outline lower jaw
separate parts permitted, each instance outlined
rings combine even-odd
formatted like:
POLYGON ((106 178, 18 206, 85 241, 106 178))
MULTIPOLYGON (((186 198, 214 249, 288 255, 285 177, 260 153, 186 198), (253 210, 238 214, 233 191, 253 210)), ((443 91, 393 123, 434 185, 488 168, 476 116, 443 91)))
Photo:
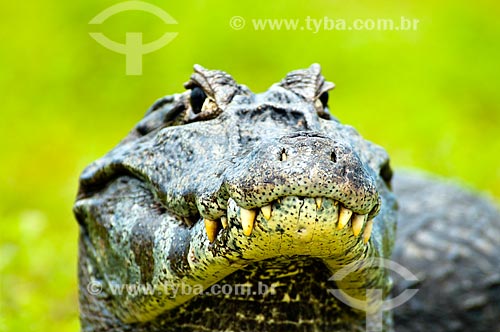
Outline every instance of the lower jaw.
MULTIPOLYGON (((251 280, 257 281, 269 271, 277 271, 274 278, 268 277, 266 282, 285 282, 293 286, 297 295, 308 297, 294 301, 287 292, 290 302, 284 295, 276 297, 252 300, 246 297, 242 300, 234 297, 218 296, 182 296, 172 300, 162 307, 164 314, 157 312, 141 312, 143 305, 134 298, 131 303, 141 315, 141 322, 158 315, 168 317, 183 315, 193 318, 192 312, 200 310, 193 303, 197 303, 206 309, 205 301, 213 301, 215 307, 207 309, 212 314, 204 312, 198 314, 217 317, 217 311, 239 313, 226 307, 251 308, 256 305, 255 310, 261 310, 261 305, 265 305, 270 312, 306 311, 315 303, 314 316, 312 320, 335 313, 339 315, 345 311, 337 309, 344 306, 327 292, 326 284, 336 269, 373 253, 371 244, 364 243, 362 234, 355 235, 348 222, 342 227, 338 227, 339 205, 332 200, 324 199, 320 208, 314 198, 302 198, 291 196, 281 199, 273 208, 272 218, 267 219, 260 212, 256 217, 252 233, 248 235, 243 234, 241 219, 241 208, 230 198, 228 202, 227 213, 227 227, 219 233, 215 242, 210 244, 207 240, 203 223, 197 223, 189 231, 191 235, 187 245, 178 250, 185 254, 186 259, 177 261, 178 265, 170 264, 171 273, 160 279, 170 284, 201 283, 204 289, 210 289, 212 285, 243 280, 249 275, 251 280), (290 269, 296 261, 305 266, 301 271, 290 272, 289 279, 281 273, 290 269), (323 283, 318 296, 303 290, 315 288, 318 282, 323 283), (301 282, 297 282, 296 278, 300 278, 301 282)), ((151 299, 145 297, 144 303, 151 306, 151 299)), ((297 324, 307 318, 298 315, 297 324)), ((252 319, 250 313, 243 319, 252 319)), ((172 322, 177 322, 177 318, 172 318, 172 322)), ((268 327, 260 330, 273 330, 268 327)))

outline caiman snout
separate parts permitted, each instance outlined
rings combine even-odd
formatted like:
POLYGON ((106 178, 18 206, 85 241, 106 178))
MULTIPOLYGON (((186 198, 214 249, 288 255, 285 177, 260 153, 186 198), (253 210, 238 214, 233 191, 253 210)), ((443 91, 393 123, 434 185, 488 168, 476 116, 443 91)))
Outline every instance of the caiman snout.
MULTIPOLYGON (((332 241, 345 235, 351 237, 351 233, 345 231, 344 227, 349 224, 356 238, 364 228, 363 239, 366 244, 370 236, 373 219, 380 209, 380 200, 373 171, 367 168, 352 147, 346 143, 316 132, 299 132, 259 143, 226 174, 226 188, 230 197, 228 202, 227 219, 230 223, 242 225, 243 233, 248 236, 252 233, 257 216, 261 235, 272 236, 288 236, 295 245, 310 244, 313 238, 332 241), (336 228, 340 233, 331 232, 336 228)), ((215 234, 207 227, 208 234, 215 240, 215 234)), ((348 240, 356 241, 355 237, 348 240)), ((279 253, 283 253, 281 246, 279 253)))
POLYGON ((281 148, 281 156, 279 156, 279 161, 288 161, 287 168, 292 167, 303 167, 306 169, 312 169, 316 164, 320 167, 326 168, 336 166, 332 164, 337 164, 338 159, 337 154, 341 158, 341 162, 348 163, 359 162, 359 160, 350 149, 336 143, 331 139, 322 135, 311 133, 301 133, 294 135, 284 137, 279 140, 281 148), (356 157, 355 161, 348 160, 356 157))
POLYGON ((239 206, 249 209, 263 206, 281 197, 291 196, 328 198, 339 202, 345 207, 358 214, 366 214, 374 212, 379 200, 374 174, 366 168, 355 151, 346 143, 315 132, 300 132, 257 144, 253 150, 240 160, 236 167, 229 172, 227 179, 227 186, 229 194, 239 206))

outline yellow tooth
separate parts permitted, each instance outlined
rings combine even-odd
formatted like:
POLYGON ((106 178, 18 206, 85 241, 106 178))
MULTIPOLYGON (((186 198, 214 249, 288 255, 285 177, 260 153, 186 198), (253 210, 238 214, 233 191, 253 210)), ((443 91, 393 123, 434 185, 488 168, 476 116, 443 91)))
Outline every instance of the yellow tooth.
POLYGON ((263 215, 266 220, 269 220, 271 218, 272 210, 272 206, 273 205, 269 204, 265 206, 260 207, 263 215))
POLYGON ((220 219, 223 227, 225 230, 228 226, 227 216, 226 218, 226 216, 222 216, 220 219))
POLYGON ((344 207, 340 207, 339 217, 338 221, 338 225, 337 227, 339 230, 344 228, 344 226, 348 223, 350 218, 352 214, 352 211, 344 207))
POLYGON ((361 215, 355 214, 352 218, 352 229, 355 236, 358 236, 360 233, 362 229, 365 219, 366 215, 361 215))
POLYGON ((316 197, 315 200, 317 208, 318 209, 320 209, 322 205, 323 201, 323 198, 321 197, 316 197))
POLYGON ((204 223, 208 238, 211 243, 212 243, 215 241, 217 234, 217 222, 209 219, 204 218, 204 223))
POLYGON ((250 236, 253 230, 256 215, 256 211, 254 210, 249 210, 242 208, 241 207, 240 216, 242 224, 243 232, 246 236, 250 236))
POLYGON ((366 244, 369 240, 370 238, 373 225, 373 219, 367 221, 363 235, 363 242, 366 244))

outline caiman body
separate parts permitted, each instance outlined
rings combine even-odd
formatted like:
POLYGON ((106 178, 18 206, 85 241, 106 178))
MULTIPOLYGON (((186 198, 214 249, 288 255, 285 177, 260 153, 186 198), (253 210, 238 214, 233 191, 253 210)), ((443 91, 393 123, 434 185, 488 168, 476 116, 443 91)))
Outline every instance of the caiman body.
MULTIPOLYGON (((75 212, 81 227, 79 272, 82 331, 364 331, 366 326, 390 332, 393 327, 391 311, 382 311, 382 302, 390 293, 392 283, 384 260, 390 258, 396 236, 397 202, 391 187, 392 173, 386 151, 361 137, 353 127, 342 124, 330 115, 328 109, 328 91, 334 86, 322 78, 318 64, 307 69, 295 71, 264 93, 256 95, 222 71, 212 71, 196 66, 185 93, 162 98, 153 105, 144 118, 118 146, 83 172, 75 212), (331 289, 340 289, 351 299, 367 303, 369 314, 332 294, 331 289), (332 280, 332 275, 357 262, 363 263, 340 279, 332 280), (367 296, 366 289, 379 289, 382 297, 376 301, 367 296)), ((405 233, 404 241, 395 255, 411 270, 429 257, 435 258, 451 248, 428 243, 415 249, 410 235, 405 233), (419 255, 426 250, 435 252, 434 256, 419 255)), ((490 283, 476 287, 485 307, 489 308, 499 282, 490 265, 498 263, 493 244, 484 238, 476 250, 484 250, 490 283)), ((407 190, 404 179, 401 185, 403 211, 413 220, 400 222, 418 226, 423 215, 410 209, 416 201, 404 201, 405 197, 417 196, 419 188, 407 190)), ((491 204, 478 198, 483 207, 482 224, 494 226, 499 214, 491 204)), ((425 281, 415 303, 428 294, 425 281)), ((416 274, 423 280, 434 280, 434 273, 416 274)), ((487 320, 498 311, 481 310, 487 320)), ((421 235, 430 226, 423 221, 421 235)), ((398 283, 398 291, 409 287, 403 283, 398 283)), ((412 315, 402 311, 401 317, 412 315)), ((480 277, 478 273, 466 277, 480 277)))

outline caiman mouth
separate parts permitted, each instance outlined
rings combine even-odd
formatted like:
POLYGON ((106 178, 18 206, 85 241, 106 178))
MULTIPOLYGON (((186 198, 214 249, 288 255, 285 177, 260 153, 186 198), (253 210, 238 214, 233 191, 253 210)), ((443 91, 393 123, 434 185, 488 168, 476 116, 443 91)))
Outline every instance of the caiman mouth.
POLYGON ((222 216, 219 220, 211 220, 204 217, 204 224, 208 239, 215 246, 226 245, 231 237, 245 242, 253 239, 267 245, 266 251, 282 255, 310 254, 310 245, 314 244, 315 256, 331 256, 335 246, 331 242, 354 242, 350 245, 346 243, 337 247, 345 249, 362 240, 366 244, 370 238, 374 218, 380 210, 380 204, 375 205, 368 214, 358 214, 347 208, 341 202, 325 197, 312 197, 284 196, 258 208, 248 209, 238 206, 234 199, 229 198, 227 206, 227 215, 222 216))

